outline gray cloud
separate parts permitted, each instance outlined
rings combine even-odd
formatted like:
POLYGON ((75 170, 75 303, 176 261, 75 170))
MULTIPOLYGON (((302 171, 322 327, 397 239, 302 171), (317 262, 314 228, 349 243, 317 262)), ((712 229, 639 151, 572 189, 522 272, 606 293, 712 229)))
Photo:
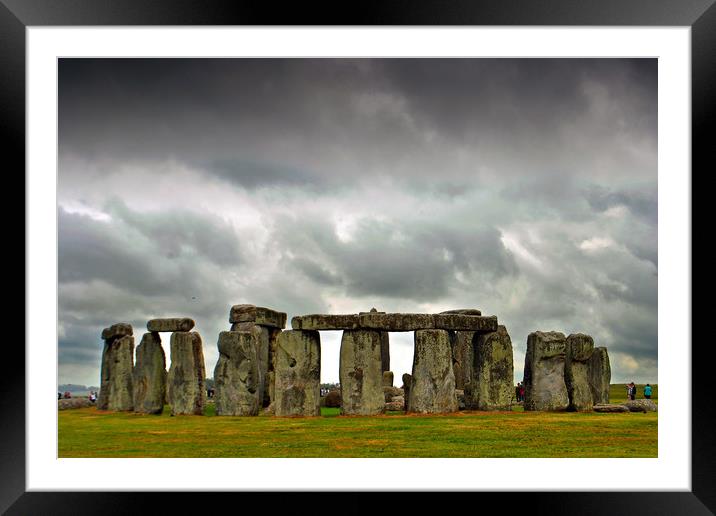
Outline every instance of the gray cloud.
MULTIPOLYGON (((229 306, 243 302, 274 307, 290 314, 367 310, 422 311, 474 306, 498 316, 512 335, 519 378, 527 334, 537 329, 590 333, 613 354, 614 379, 657 381, 657 303, 656 60, 630 59, 264 59, 204 60, 62 59, 59 68, 59 357, 61 381, 97 383, 102 326, 122 320, 133 323, 137 337, 149 317, 177 315, 193 316, 204 339, 208 374, 214 370, 216 334, 227 327, 229 306)), ((411 350, 407 340, 395 337, 396 375, 409 372, 411 350)), ((325 380, 337 380, 337 363, 324 363, 325 380)), ((326 335, 326 358, 336 351, 339 337, 326 335)))

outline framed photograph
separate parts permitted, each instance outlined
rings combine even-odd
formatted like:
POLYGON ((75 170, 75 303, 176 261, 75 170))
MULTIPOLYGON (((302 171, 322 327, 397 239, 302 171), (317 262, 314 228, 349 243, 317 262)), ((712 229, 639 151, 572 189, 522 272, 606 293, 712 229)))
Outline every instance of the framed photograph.
MULTIPOLYGON (((691 299, 692 179, 697 168, 714 167, 706 129, 712 128, 716 10, 712 1, 607 3, 587 7, 559 1, 542 6, 457 3, 448 11, 428 2, 398 10, 394 4, 369 6, 351 20, 316 8, 272 12, 266 7, 218 3, 203 9, 178 2, 92 4, 6 1, 0 6, 3 115, 8 151, 24 170, 26 227, 26 338, 5 383, 6 410, 17 414, 1 444, 5 473, 0 506, 10 514, 124 512, 157 492, 338 491, 457 491, 498 500, 507 495, 516 509, 562 514, 587 506, 591 513, 638 512, 710 513, 715 510, 713 444, 709 433, 709 350, 694 344, 691 299)), ((205 506, 204 496, 169 501, 184 509, 205 506)))

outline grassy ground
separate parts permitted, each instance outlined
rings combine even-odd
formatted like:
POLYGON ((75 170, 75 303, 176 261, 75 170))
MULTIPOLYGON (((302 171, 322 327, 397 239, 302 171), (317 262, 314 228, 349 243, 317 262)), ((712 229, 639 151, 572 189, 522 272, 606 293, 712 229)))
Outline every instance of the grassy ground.
MULTIPOLYGON (((215 417, 213 404, 207 406, 206 416, 169 416, 169 407, 162 416, 101 412, 93 408, 59 411, 59 457, 657 457, 657 413, 629 413, 621 414, 514 412, 461 412, 457 414, 423 416, 394 413, 372 417, 340 417, 340 409, 323 409, 323 417, 312 418, 240 417, 215 417)), ((624 386, 612 386, 615 403, 626 396, 624 386)))

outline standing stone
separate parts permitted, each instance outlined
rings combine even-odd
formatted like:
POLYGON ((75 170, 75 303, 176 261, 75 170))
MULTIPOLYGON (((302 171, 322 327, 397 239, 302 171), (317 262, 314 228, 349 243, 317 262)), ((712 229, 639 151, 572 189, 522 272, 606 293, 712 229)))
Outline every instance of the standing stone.
POLYGON ((260 391, 261 384, 260 367, 260 361, 258 355, 262 333, 258 326, 253 331, 228 331, 220 332, 218 340, 219 359, 216 365, 214 373, 215 389, 215 407, 217 415, 248 416, 258 415, 261 400, 260 391))
POLYGON ((606 347, 595 347, 589 362, 589 380, 592 397, 594 404, 609 404, 609 396, 611 376, 610 362, 606 347))
POLYGON ((485 334, 475 334, 474 343, 474 357, 472 369, 472 379, 466 392, 466 405, 475 410, 509 410, 514 393, 513 376, 513 351, 510 337, 504 326, 500 325, 496 332, 485 334))
POLYGON ((342 398, 341 405, 343 414, 350 415, 375 415, 383 412, 385 403, 383 391, 383 377, 381 359, 381 332, 364 330, 348 330, 343 332, 340 352, 339 376, 341 387, 342 398))
POLYGON ((563 333, 557 332, 542 332, 538 331, 528 335, 524 372, 525 398, 524 411, 559 411, 566 410, 569 404, 567 389, 564 376, 566 353, 566 339, 563 333))
POLYGON ((282 330, 275 328, 269 328, 268 363, 268 368, 264 395, 263 406, 266 407, 270 406, 274 399, 274 395, 275 373, 276 349, 278 337, 282 330))
POLYGON ((163 412, 166 389, 166 379, 167 375, 165 354, 158 333, 150 332, 144 334, 140 343, 136 350, 136 362, 133 373, 133 379, 134 411, 140 413, 159 414, 163 412))
POLYGON ((390 355, 389 336, 389 332, 380 332, 381 346, 381 366, 383 371, 390 371, 390 355))
POLYGON ((569 410, 576 411, 591 411, 593 407, 593 402, 592 393, 589 382, 589 361, 593 352, 594 346, 593 340, 591 336, 583 334, 571 334, 567 337, 566 346, 565 377, 565 383, 567 387, 569 403, 569 410))
POLYGON ((472 379, 473 347, 473 337, 476 332, 466 331, 457 331, 452 350, 453 367, 455 376, 456 389, 465 389, 472 379))
POLYGON ((289 330, 281 332, 278 336, 275 356, 274 403, 276 416, 320 416, 320 334, 316 331, 289 330))
POLYGON ((402 376, 402 380, 403 384, 402 388, 404 392, 404 399, 405 401, 404 408, 407 413, 408 402, 407 401, 409 398, 410 387, 412 383, 412 376, 405 372, 402 376))
POLYGON ((452 364, 452 356, 449 333, 444 330, 419 330, 414 333, 414 355, 411 384, 409 389, 408 406, 408 412, 429 413, 444 413, 455 412, 459 409, 455 391, 455 379, 452 364))
POLYGON ((205 370, 201 338, 197 332, 175 332, 171 334, 170 349, 171 364, 167 378, 168 388, 168 398, 172 415, 203 415, 206 401, 205 378, 205 370))
POLYGON ((382 386, 386 387, 392 387, 394 382, 394 375, 392 371, 384 371, 382 376, 383 380, 382 386))
POLYGON ((134 348, 134 336, 125 335, 105 340, 102 357, 100 391, 97 404, 98 409, 113 411, 133 411, 133 383, 132 379, 134 348))

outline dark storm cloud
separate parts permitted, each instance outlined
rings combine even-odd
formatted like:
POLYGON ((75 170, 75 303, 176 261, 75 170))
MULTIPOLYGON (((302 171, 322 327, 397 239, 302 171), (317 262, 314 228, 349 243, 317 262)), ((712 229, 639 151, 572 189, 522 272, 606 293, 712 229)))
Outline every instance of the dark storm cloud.
POLYGON ((364 60, 294 59, 176 60, 72 59, 60 63, 60 153, 137 160, 180 159, 229 181, 249 187, 279 182, 327 187, 344 183, 333 179, 339 167, 364 175, 386 173, 412 181, 417 175, 444 180, 466 172, 444 167, 445 160, 466 149, 475 155, 465 167, 499 161, 504 172, 550 174, 554 167, 573 167, 576 156, 607 174, 618 159, 637 169, 645 167, 634 150, 655 148, 656 104, 656 60, 589 59, 441 60, 395 59, 364 60))
POLYGON ((62 59, 59 66, 59 361, 71 375, 81 369, 94 379, 98 374, 99 334, 105 325, 124 319, 140 329, 151 316, 193 316, 204 338, 208 374, 212 372, 216 333, 227 328, 227 310, 232 304, 245 302, 274 307, 290 314, 369 309, 422 311, 429 307, 479 307, 508 325, 517 357, 522 358, 527 334, 536 329, 591 333, 612 352, 615 380, 638 372, 646 381, 656 379, 657 323, 657 192, 656 183, 657 59, 187 59, 62 59))

